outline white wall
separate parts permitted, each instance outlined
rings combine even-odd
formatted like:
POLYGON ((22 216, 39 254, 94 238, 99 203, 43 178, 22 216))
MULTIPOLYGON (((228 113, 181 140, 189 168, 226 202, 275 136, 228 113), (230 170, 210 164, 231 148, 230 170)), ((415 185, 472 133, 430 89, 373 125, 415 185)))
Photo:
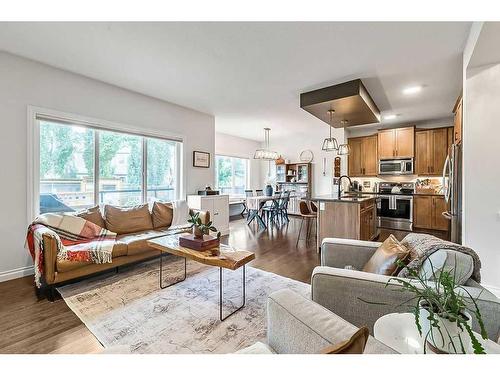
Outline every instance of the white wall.
POLYGON ((500 114, 500 64, 496 64, 467 70, 465 105, 466 109, 463 131, 464 189, 464 231, 463 238, 464 244, 471 247, 479 254, 482 264, 482 283, 497 288, 496 292, 500 292, 500 181, 499 150, 500 128, 499 124, 500 114))
POLYGON ((94 80, 6 53, 0 51, 0 110, 1 118, 0 159, 2 163, 0 170, 2 205, 2 214, 0 220, 0 234, 2 241, 0 252, 0 281, 28 273, 31 260, 23 246, 26 228, 28 224, 26 203, 27 185, 27 109, 29 105, 100 119, 156 132, 163 131, 185 137, 184 148, 184 160, 186 179, 186 192, 191 193, 214 180, 213 162, 210 169, 192 168, 192 150, 208 151, 214 156, 215 146, 215 125, 213 116, 208 115, 126 90, 94 80))
MULTIPOLYGON (((323 140, 329 136, 328 124, 318 124, 313 125, 305 124, 303 133, 296 133, 287 137, 273 138, 271 133, 271 149, 280 153, 283 157, 291 162, 300 162, 299 157, 302 150, 310 150, 314 153, 314 158, 312 162, 312 174, 313 178, 312 187, 312 195, 320 195, 332 193, 333 181, 333 160, 336 155, 332 152, 326 152, 321 150, 323 140), (326 169, 326 175, 323 177, 323 160, 324 156, 327 160, 326 169)), ((344 143, 344 129, 332 129, 332 136, 336 138, 339 144, 344 143)), ((262 162, 261 175, 263 184, 266 182, 268 171, 267 163, 262 162)), ((341 156, 341 170, 344 175, 347 170, 347 156, 341 156)), ((276 170, 271 167, 272 173, 276 170)))
POLYGON ((260 148, 261 146, 260 142, 217 132, 215 138, 215 153, 221 155, 245 158, 249 159, 250 163, 249 169, 249 184, 248 189, 257 189, 262 188, 261 173, 261 161, 252 159, 256 149, 260 148))

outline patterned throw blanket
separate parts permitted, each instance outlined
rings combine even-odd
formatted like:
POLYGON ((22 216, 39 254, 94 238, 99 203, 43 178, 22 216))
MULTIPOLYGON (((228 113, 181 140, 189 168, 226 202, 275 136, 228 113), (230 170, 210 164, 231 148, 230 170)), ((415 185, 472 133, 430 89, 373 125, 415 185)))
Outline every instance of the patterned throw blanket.
POLYGON ((28 228, 25 247, 29 250, 34 262, 35 276, 35 282, 37 287, 41 287, 41 280, 43 273, 44 261, 44 252, 43 235, 47 234, 56 239, 58 249, 57 258, 61 260, 77 261, 99 263, 112 263, 112 250, 115 243, 116 234, 98 226, 91 222, 77 216, 60 214, 47 213, 39 216, 28 228))
POLYGON ((479 283, 481 282, 481 273, 480 275, 481 263, 479 257, 475 251, 470 248, 447 241, 439 239, 431 235, 416 233, 409 233, 400 243, 409 249, 411 258, 410 262, 397 276, 404 278, 409 276, 408 269, 420 269, 425 261, 430 255, 439 250, 451 250, 466 254, 471 256, 473 260, 473 272, 470 278, 479 283))

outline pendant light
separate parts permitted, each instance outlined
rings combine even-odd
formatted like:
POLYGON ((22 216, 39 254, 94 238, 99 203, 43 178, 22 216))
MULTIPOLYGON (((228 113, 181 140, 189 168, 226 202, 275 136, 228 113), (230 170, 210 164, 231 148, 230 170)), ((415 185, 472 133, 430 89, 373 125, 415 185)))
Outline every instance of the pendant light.
POLYGON ((271 161, 272 160, 277 160, 279 157, 278 153, 270 150, 270 141, 269 134, 271 129, 269 128, 264 128, 265 134, 265 149, 257 149, 254 154, 254 159, 267 160, 271 161))
MULTIPOLYGON (((349 144, 345 143, 346 144, 340 144, 337 153, 339 155, 349 155, 350 151, 350 147, 349 144)), ((341 120, 341 123, 343 127, 347 126, 348 121, 346 120, 341 120)))
POLYGON ((333 115, 335 111, 331 108, 328 112, 330 123, 329 138, 325 138, 323 143, 322 150, 325 151, 329 152, 334 151, 338 151, 339 145, 338 147, 338 143, 336 139, 332 137, 332 135, 333 115))

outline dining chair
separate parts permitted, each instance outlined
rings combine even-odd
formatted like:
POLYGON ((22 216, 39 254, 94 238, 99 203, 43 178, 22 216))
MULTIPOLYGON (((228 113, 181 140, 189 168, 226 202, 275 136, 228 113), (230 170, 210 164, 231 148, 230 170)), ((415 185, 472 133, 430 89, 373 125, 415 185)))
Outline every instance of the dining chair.
MULTIPOLYGON (((250 214, 246 204, 246 198, 243 204, 244 208, 241 214, 242 216, 246 211, 247 217, 248 220, 249 214, 250 214)), ((244 190, 245 196, 245 198, 253 196, 253 190, 244 190)))
POLYGON ((275 219, 279 217, 278 216, 280 211, 281 202, 283 194, 284 193, 278 193, 280 194, 275 195, 272 200, 268 201, 270 204, 266 205, 262 207, 263 217, 263 218, 269 225, 269 222, 274 223, 275 219))
POLYGON ((301 222, 299 232, 297 237, 296 246, 297 247, 299 242, 301 233, 303 226, 304 221, 306 221, 306 244, 309 240, 312 224, 317 218, 317 214, 312 212, 309 208, 309 207, 306 201, 302 200, 299 203, 299 210, 301 218, 301 222))

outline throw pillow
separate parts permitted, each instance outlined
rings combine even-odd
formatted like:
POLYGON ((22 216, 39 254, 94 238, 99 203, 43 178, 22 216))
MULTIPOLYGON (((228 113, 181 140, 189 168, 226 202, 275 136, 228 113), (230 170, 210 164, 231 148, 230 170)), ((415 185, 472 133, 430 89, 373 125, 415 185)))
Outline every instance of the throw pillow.
POLYGON ((166 203, 155 201, 153 205, 151 215, 154 228, 168 227, 171 225, 173 217, 173 208, 171 203, 166 203))
POLYGON ((147 204, 129 207, 119 207, 108 205, 106 205, 104 210, 105 216, 105 220, 107 229, 118 234, 124 234, 153 229, 153 225, 150 212, 147 204))
POLYGON ((172 202, 173 208, 173 216, 172 220, 171 227, 182 227, 189 226, 188 220, 189 218, 189 208, 186 201, 184 200, 177 200, 179 201, 174 201, 172 202))
POLYGON ((474 267, 473 259, 470 255, 451 250, 442 249, 431 254, 423 263, 419 271, 419 275, 423 280, 435 281, 443 271, 447 271, 453 274, 458 285, 465 285, 473 273, 474 267))
POLYGON ((97 225, 102 228, 106 228, 106 225, 101 213, 100 210, 99 206, 95 206, 82 211, 77 213, 76 216, 80 217, 97 225))
POLYGON ((364 266, 362 271, 372 273, 384 275, 395 275, 399 271, 397 262, 399 260, 404 262, 407 258, 409 254, 409 250, 405 247, 391 234, 374 253, 368 262, 364 266))
POLYGON ((369 331, 367 327, 361 327, 349 340, 342 342, 338 344, 330 345, 325 348, 321 351, 321 354, 363 354, 369 335, 369 331))

